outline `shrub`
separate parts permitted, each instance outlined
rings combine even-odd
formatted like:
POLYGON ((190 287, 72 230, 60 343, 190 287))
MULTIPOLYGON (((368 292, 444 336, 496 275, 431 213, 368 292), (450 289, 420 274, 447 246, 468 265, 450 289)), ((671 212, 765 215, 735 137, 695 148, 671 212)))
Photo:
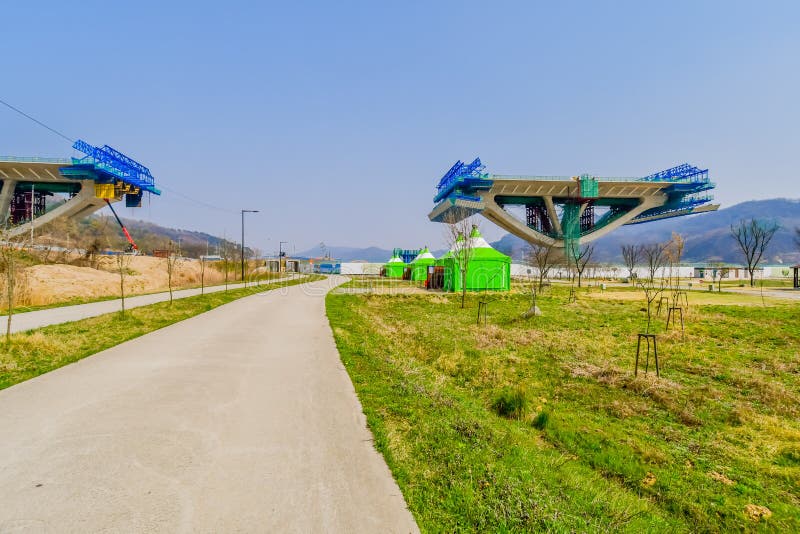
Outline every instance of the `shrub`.
POLYGON ((549 420, 549 414, 543 411, 536 415, 532 422, 532 426, 537 429, 542 430, 546 427, 549 420))
POLYGON ((522 388, 510 388, 506 387, 496 394, 492 406, 493 410, 500 416, 513 419, 520 419, 525 413, 527 409, 528 403, 525 392, 522 388))
POLYGON ((793 466, 800 466, 800 446, 791 446, 782 448, 779 452, 776 462, 779 465, 788 467, 793 466))

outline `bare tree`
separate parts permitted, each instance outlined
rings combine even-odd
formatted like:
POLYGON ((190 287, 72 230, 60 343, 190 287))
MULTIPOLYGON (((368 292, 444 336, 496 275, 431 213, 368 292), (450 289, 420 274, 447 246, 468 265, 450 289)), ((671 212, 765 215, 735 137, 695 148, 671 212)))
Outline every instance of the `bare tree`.
POLYGON ((221 264, 223 271, 224 277, 225 291, 228 292, 229 280, 229 274, 231 257, 231 253, 227 243, 224 239, 220 245, 219 254, 222 260, 221 264))
POLYGON ((622 244, 622 253, 623 261, 629 273, 629 280, 633 281, 636 276, 635 270, 641 261, 642 254, 641 245, 635 244, 622 244))
POLYGON ((206 256, 201 254, 200 259, 200 265, 201 291, 201 295, 205 294, 204 293, 204 281, 206 266, 206 256))
POLYGON ((167 248, 168 252, 166 259, 166 264, 168 283, 168 288, 170 296, 169 302, 171 306, 173 302, 173 279, 178 265, 179 265, 181 256, 174 242, 170 241, 167 248))
POLYGON ((24 272, 21 265, 21 256, 25 244, 24 237, 11 237, 8 227, 4 227, 0 232, 0 269, 2 269, 3 296, 6 303, 7 314, 6 325, 6 344, 10 343, 11 327, 15 304, 20 288, 24 283, 24 272))
POLYGON ((121 316, 125 317, 125 281, 130 272, 129 268, 131 259, 131 256, 130 256, 121 252, 115 256, 115 264, 116 270, 119 276, 120 286, 121 312, 121 316))
POLYGON ((578 286, 580 289, 583 273, 592 257, 594 250, 594 245, 587 245, 574 250, 573 259, 577 276, 578 286))
POLYGON ((746 265, 750 279, 750 286, 754 288, 754 273, 766 250, 770 242, 779 228, 779 225, 775 222, 771 222, 754 219, 748 221, 742 220, 736 225, 731 225, 731 235, 736 241, 745 259, 746 265))
POLYGON ((536 266, 538 278, 538 289, 541 293, 544 285, 544 281, 548 276, 551 270, 560 260, 560 255, 558 249, 552 244, 545 245, 539 244, 532 244, 529 248, 527 254, 528 261, 536 266))
POLYGON ((646 300, 647 324, 646 333, 649 333, 649 329, 651 325, 652 311, 652 302, 664 291, 665 287, 663 278, 656 279, 656 274, 663 268, 665 260, 665 245, 661 243, 653 243, 640 246, 641 256, 648 270, 645 278, 641 277, 637 278, 637 283, 644 292, 646 300))
MULTIPOLYGON (((251 275, 257 286, 260 285, 260 277, 265 273, 257 271, 260 267, 259 263, 264 254, 262 249, 255 247, 250 248, 253 264, 252 274, 251 275)), ((282 257, 279 257, 279 275, 281 268, 281 261, 282 257)), ((285 257, 285 250, 283 253, 285 257)), ((284 269, 285 267, 285 260, 284 262, 284 269)))
POLYGON ((672 296, 671 294, 672 306, 677 306, 679 292, 680 290, 680 264, 685 245, 685 241, 679 233, 673 232, 671 240, 666 244, 665 252, 669 266, 669 280, 672 296))
POLYGON ((458 272, 459 278, 461 282, 461 308, 465 308, 465 302, 467 287, 467 276, 469 265, 473 255, 473 241, 470 235, 473 229, 477 229, 477 225, 473 224, 468 212, 464 210, 458 209, 453 211, 449 211, 445 217, 446 229, 445 239, 450 248, 454 265, 458 272))

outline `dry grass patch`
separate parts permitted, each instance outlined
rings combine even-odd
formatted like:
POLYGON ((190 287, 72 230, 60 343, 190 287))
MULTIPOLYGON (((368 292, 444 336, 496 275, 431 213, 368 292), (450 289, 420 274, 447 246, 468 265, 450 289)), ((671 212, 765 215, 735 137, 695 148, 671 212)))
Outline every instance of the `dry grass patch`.
POLYGON ((384 385, 382 400, 362 398, 362 402, 398 406, 394 415, 413 421, 406 437, 394 430, 393 438, 413 443, 414 452, 404 464, 392 467, 420 526, 431 531, 721 531, 738 531, 753 528, 743 511, 748 503, 768 506, 773 515, 759 527, 782 532, 800 529, 800 481, 799 418, 790 406, 800 394, 798 377, 800 329, 795 307, 730 306, 731 295, 702 295, 714 306, 692 305, 685 336, 678 331, 664 332, 664 314, 656 321, 662 377, 647 375, 632 376, 637 332, 645 328, 640 293, 630 290, 632 301, 582 297, 577 304, 566 305, 568 288, 556 287, 537 301, 544 315, 530 320, 519 319, 531 302, 527 292, 506 295, 491 304, 488 325, 475 326, 478 296, 468 295, 467 310, 445 297, 403 295, 383 300, 362 295, 332 295, 328 299, 330 321, 352 334, 336 339, 351 376, 369 375, 370 392, 384 385), (500 417, 492 407, 502 389, 525 391, 529 402, 524 416, 500 417), (412 362, 420 369, 417 379, 428 384, 420 393, 394 398, 393 376, 412 362), (554 523, 544 518, 549 495, 563 495, 556 508, 560 516, 554 523), (375 353, 364 354, 352 333, 355 329, 371 340, 375 353), (409 329, 383 331, 373 313, 392 325, 403 324, 409 329), (518 510, 520 496, 537 505, 518 510), (725 475, 733 485, 709 477, 711 472, 725 475), (479 423, 450 426, 451 418, 479 423), (635 504, 620 505, 624 495, 634 496, 635 504), (398 357, 381 359, 384 348, 398 357), (589 498, 577 488, 594 488, 589 498), (475 429, 493 427, 489 436, 475 429))

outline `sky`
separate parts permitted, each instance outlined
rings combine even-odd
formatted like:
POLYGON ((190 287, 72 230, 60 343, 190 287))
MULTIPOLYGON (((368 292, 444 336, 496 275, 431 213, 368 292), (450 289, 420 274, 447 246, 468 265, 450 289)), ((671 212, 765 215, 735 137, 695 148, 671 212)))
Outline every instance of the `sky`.
MULTIPOLYGON (((440 247, 444 240, 441 226, 427 220, 438 180, 456 160, 482 159, 489 172, 499 174, 642 176, 686 161, 707 169, 718 185, 714 195, 723 207, 751 199, 800 196, 798 161, 800 142, 800 2, 531 2, 239 2, 49 2, 0 0, 0 98, 69 136, 100 146, 109 144, 148 166, 165 192, 137 209, 119 208, 123 216, 230 237, 240 235, 240 209, 260 210, 247 216, 247 241, 270 253, 286 240, 290 250, 303 250, 323 242, 329 246, 440 247)), ((77 157, 65 140, 0 105, 0 155, 77 157)), ((483 220, 484 235, 491 240, 505 233, 483 220)))

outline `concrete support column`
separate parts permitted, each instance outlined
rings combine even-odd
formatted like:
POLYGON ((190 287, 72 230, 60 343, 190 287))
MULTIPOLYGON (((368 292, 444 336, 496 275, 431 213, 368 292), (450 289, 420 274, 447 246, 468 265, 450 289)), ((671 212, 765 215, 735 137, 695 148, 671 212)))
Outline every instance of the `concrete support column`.
MULTIPOLYGON (((32 224, 33 228, 36 229, 60 217, 64 217, 87 216, 106 205, 104 200, 100 199, 95 196, 94 183, 90 180, 82 181, 82 188, 78 194, 63 204, 55 208, 34 220, 32 224)), ((25 225, 13 228, 8 234, 12 237, 20 235, 26 232, 30 232, 31 224, 25 224, 25 225)))
POLYGON ((549 218, 550 218, 552 227, 555 231, 558 236, 563 234, 561 223, 558 217, 553 200, 551 196, 544 196, 543 198, 549 218))
POLYGON ((5 223, 9 217, 10 204, 13 198, 17 183, 17 180, 5 179, 4 178, 2 188, 0 191, 0 223, 5 223))

